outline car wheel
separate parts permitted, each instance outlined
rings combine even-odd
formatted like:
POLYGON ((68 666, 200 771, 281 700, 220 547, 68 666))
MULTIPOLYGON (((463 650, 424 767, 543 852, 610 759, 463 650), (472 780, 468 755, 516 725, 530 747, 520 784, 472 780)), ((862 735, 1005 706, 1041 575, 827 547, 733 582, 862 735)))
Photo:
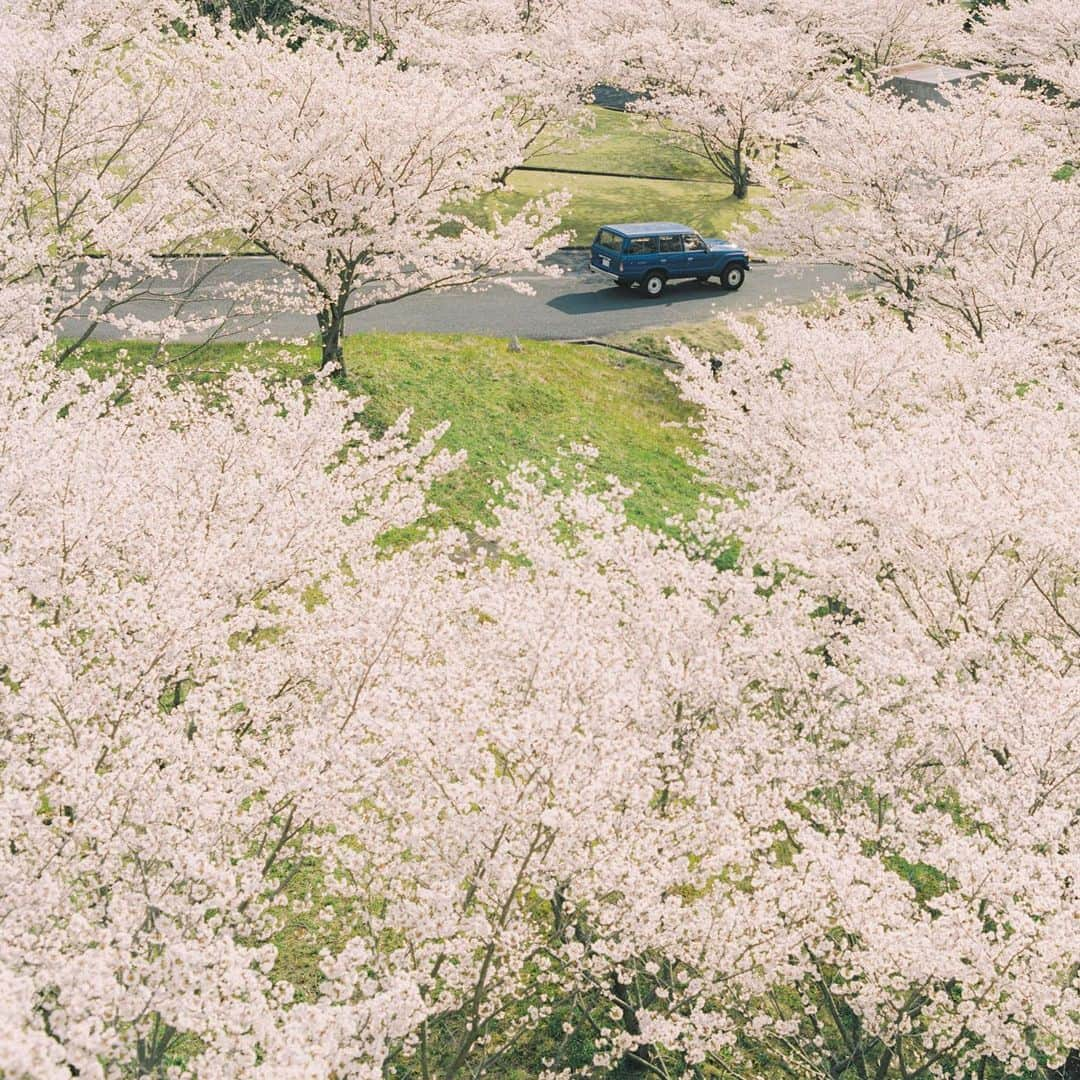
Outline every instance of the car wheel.
POLYGON ((743 284, 745 277, 745 271, 742 266, 734 265, 728 265, 722 272, 721 279, 724 287, 729 290, 737 290, 743 284))
POLYGON ((662 294, 665 284, 665 276, 659 272, 653 272, 646 277, 643 282, 644 289, 647 295, 652 298, 657 298, 662 294))
POLYGON ((624 278, 616 278, 616 286, 623 288, 630 288, 632 283, 624 278))

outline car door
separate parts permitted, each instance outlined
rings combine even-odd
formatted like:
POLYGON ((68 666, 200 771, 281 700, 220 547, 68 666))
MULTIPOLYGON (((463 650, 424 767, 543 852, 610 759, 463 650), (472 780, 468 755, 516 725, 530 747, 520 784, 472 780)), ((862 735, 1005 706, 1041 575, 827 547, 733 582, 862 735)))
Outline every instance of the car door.
POLYGON ((687 276, 686 260, 681 235, 660 235, 658 239, 659 245, 659 265, 666 271, 668 278, 682 277, 687 276))
POLYGON ((640 275, 657 266, 657 239, 653 236, 646 237, 633 237, 627 242, 623 261, 624 268, 622 277, 632 281, 639 280, 640 275))
POLYGON ((682 237, 686 271, 688 276, 706 276, 709 272, 709 263, 710 257, 707 246, 702 238, 696 234, 687 234, 682 237))

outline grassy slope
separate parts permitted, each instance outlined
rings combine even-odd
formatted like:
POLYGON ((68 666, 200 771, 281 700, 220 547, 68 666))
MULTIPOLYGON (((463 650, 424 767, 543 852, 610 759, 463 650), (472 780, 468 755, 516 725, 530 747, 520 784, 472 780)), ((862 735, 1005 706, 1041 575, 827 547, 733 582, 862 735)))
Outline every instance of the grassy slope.
POLYGON ((585 171, 620 173, 634 172, 673 178, 715 180, 716 172, 702 157, 691 153, 665 133, 656 122, 644 117, 591 106, 588 111, 593 125, 584 129, 580 136, 569 136, 530 158, 528 164, 536 167, 577 169, 585 171))
POLYGON ((653 120, 600 108, 591 108, 594 126, 564 139, 531 158, 528 165, 544 168, 577 169, 586 172, 636 173, 673 177, 670 181, 579 175, 550 172, 517 171, 511 174, 507 191, 480 201, 477 217, 484 221, 494 210, 505 214, 518 210, 530 199, 563 189, 570 193, 571 201, 563 216, 563 226, 571 235, 571 243, 589 243, 599 225, 611 222, 641 220, 677 220, 712 236, 724 236, 733 224, 753 204, 753 193, 748 201, 735 200, 730 185, 717 179, 717 173, 702 159, 673 143, 653 120))
POLYGON ((489 215, 495 209, 504 215, 518 210, 530 199, 557 191, 568 191, 572 199, 562 215, 562 228, 569 232, 571 245, 590 243, 599 225, 626 221, 671 220, 688 225, 711 237, 726 235, 736 220, 752 206, 754 200, 735 200, 728 184, 627 179, 543 172, 517 172, 511 174, 506 191, 483 200, 480 205, 489 215))
MULTIPOLYGON (((450 450, 466 450, 469 463, 440 483, 433 497, 442 510, 428 523, 466 527, 484 516, 492 479, 503 477, 519 461, 553 462, 559 448, 573 442, 589 442, 601 452, 588 469, 597 480, 611 473, 636 490, 627 507, 632 521, 660 528, 670 513, 693 513, 700 489, 698 479, 681 454, 694 444, 684 422, 691 412, 658 365, 610 350, 527 340, 521 353, 510 352, 504 340, 462 335, 398 335, 373 333, 349 337, 346 342, 346 361, 352 388, 370 399, 363 415, 375 431, 385 427, 407 407, 413 407, 413 431, 423 431, 446 419, 452 423, 442 443, 450 450)), ((240 364, 276 370, 295 377, 313 371, 317 364, 315 350, 290 350, 296 360, 285 363, 276 347, 221 344, 208 347, 174 368, 178 374, 209 381, 240 364)), ((117 343, 107 342, 85 346, 78 362, 93 373, 115 368, 117 343)), ((125 364, 134 370, 152 358, 153 345, 128 342, 125 364)))
POLYGON ((698 351, 719 354, 737 346, 738 340, 719 319, 695 323, 680 323, 628 331, 604 337, 606 341, 653 355, 661 359, 669 359, 671 354, 666 341, 673 339, 698 351))

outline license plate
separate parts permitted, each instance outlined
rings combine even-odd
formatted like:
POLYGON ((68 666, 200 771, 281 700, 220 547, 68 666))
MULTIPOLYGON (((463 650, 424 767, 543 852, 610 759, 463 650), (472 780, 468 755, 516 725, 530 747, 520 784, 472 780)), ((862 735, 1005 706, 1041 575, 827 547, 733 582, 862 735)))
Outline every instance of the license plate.
POLYGON ((606 257, 601 257, 602 265, 606 267, 610 265, 610 259, 606 257))

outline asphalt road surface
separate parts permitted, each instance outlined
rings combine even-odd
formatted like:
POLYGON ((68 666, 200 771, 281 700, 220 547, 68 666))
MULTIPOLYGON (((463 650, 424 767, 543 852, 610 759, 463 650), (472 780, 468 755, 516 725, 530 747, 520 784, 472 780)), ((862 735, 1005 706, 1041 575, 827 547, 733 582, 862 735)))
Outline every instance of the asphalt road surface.
MULTIPOLYGON (((471 333, 495 336, 563 340, 603 337, 617 332, 706 320, 721 314, 756 309, 773 303, 796 304, 810 300, 823 291, 856 286, 856 279, 845 268, 827 265, 753 264, 740 291, 729 293, 713 282, 703 286, 692 280, 670 284, 659 299, 649 299, 640 289, 620 290, 611 279, 589 272, 585 252, 562 252, 554 259, 563 271, 559 277, 520 276, 536 293, 529 297, 497 283, 478 291, 458 289, 422 294, 373 308, 349 318, 346 331, 471 333)), ((186 313, 207 317, 227 309, 225 298, 231 287, 256 285, 278 278, 283 272, 275 261, 264 257, 241 257, 228 262, 177 260, 177 279, 153 282, 153 297, 126 304, 122 312, 146 321, 167 317, 174 305, 167 297, 185 289, 185 280, 197 271, 202 279, 185 304, 186 313)), ((291 340, 306 338, 316 330, 314 317, 302 313, 285 311, 260 320, 234 316, 218 320, 225 339, 242 341, 268 338, 291 340)), ((139 331, 102 325, 93 334, 99 338, 134 337, 139 331)), ((79 337, 88 323, 75 316, 61 325, 62 337, 79 337)), ((203 340, 205 329, 185 340, 203 340)))

